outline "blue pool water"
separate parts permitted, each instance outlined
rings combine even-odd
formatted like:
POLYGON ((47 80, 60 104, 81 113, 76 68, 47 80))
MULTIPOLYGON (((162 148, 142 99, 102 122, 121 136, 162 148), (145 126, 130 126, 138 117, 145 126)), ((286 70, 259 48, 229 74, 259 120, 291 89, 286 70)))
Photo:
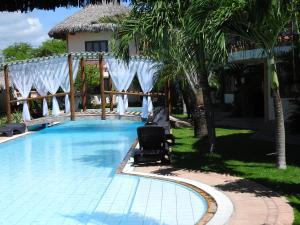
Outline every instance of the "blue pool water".
POLYGON ((174 183, 132 176, 115 174, 116 169, 136 137, 136 127, 140 126, 140 123, 127 121, 94 121, 70 122, 46 129, 0 145, 0 225, 80 225, 85 224, 96 225, 133 225, 137 224, 150 225, 166 224, 175 225, 195 224, 205 212, 207 205, 203 198, 192 190, 174 183))

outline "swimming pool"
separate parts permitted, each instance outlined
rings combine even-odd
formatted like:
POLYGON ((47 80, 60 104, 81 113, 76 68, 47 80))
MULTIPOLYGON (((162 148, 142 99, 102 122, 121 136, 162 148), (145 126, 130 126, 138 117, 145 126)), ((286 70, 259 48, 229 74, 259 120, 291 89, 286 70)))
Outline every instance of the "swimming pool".
POLYGON ((136 122, 105 120, 107 121, 95 120, 91 121, 83 121, 69 122, 34 133, 0 145, 0 225, 63 225, 102 224, 113 225, 117 224, 128 225, 142 224, 147 225, 169 224, 176 225, 195 224, 203 215, 207 208, 207 204, 202 196, 188 188, 174 183, 151 179, 125 175, 115 174, 116 169, 136 137, 136 128, 142 124, 136 122))

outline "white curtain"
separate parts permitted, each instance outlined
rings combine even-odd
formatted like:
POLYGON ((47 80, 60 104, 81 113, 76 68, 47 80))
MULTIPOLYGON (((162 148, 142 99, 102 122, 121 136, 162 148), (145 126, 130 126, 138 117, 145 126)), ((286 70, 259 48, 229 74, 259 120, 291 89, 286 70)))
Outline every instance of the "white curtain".
MULTIPOLYGON (((148 93, 152 90, 155 80, 155 72, 156 74, 158 64, 153 62, 154 61, 146 60, 137 60, 134 62, 136 65, 137 74, 140 85, 144 93, 148 93)), ((141 117, 144 118, 148 118, 149 113, 152 113, 153 109, 153 106, 152 101, 150 96, 143 96, 142 112, 141 117)))
MULTIPOLYGON (((56 57, 58 58, 53 58, 39 62, 38 63, 40 67, 40 72, 41 70, 40 76, 42 76, 41 80, 42 80, 43 84, 46 88, 52 95, 56 94, 59 88, 60 87, 65 76, 64 75, 65 71, 68 71, 68 64, 67 57, 56 57)), ((57 116, 60 114, 59 106, 56 98, 55 95, 52 99, 52 115, 57 116)))
MULTIPOLYGON (((18 90, 22 96, 22 98, 28 98, 31 89, 33 84, 32 74, 30 72, 30 63, 24 63, 22 64, 14 64, 9 66, 9 73, 12 81, 14 85, 18 90)), ((30 115, 28 106, 27 101, 23 101, 23 106, 22 119, 25 121, 30 121, 30 115)))
MULTIPOLYGON (((118 91, 127 91, 133 79, 136 72, 135 68, 131 62, 130 62, 128 66, 125 62, 112 57, 106 57, 105 60, 109 74, 110 74, 114 84, 116 87, 118 91)), ((124 115, 126 111, 128 108, 128 99, 127 95, 118 95, 117 98, 118 105, 117 106, 117 111, 120 115, 124 115)))
MULTIPOLYGON (((69 70, 68 63, 65 71, 63 71, 63 74, 64 78, 61 84, 61 88, 62 88, 64 92, 70 92, 69 72, 69 70)), ((80 60, 76 59, 73 59, 72 64, 73 77, 73 81, 75 81, 78 72, 80 60)), ((69 95, 66 95, 65 98, 65 113, 70 113, 70 106, 69 95)))
MULTIPOLYGON (((33 75, 34 83, 33 85, 40 96, 42 96, 42 97, 47 95, 48 91, 42 80, 41 72, 41 68, 39 63, 35 63, 31 65, 33 66, 32 67, 31 71, 33 75)), ((47 116, 49 115, 48 106, 46 98, 44 98, 43 101, 43 116, 47 116)))

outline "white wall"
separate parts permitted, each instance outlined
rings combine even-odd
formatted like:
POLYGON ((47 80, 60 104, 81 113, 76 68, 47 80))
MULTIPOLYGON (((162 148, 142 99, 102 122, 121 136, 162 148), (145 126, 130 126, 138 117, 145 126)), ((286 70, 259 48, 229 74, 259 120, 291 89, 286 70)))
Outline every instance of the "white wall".
MULTIPOLYGON (((85 32, 72 34, 68 34, 67 38, 68 48, 68 52, 80 52, 85 51, 85 42, 88 41, 98 41, 107 40, 108 42, 112 39, 113 33, 112 31, 100 31, 102 32, 94 33, 89 33, 85 32)), ((129 51, 130 55, 136 55, 136 48, 134 43, 132 41, 129 46, 129 51)), ((108 45, 109 51, 111 51, 111 48, 110 43, 108 45)))
MULTIPOLYGON (((111 52, 111 48, 110 43, 109 43, 113 36, 113 32, 111 31, 101 31, 103 32, 93 33, 86 33, 88 32, 82 33, 68 34, 67 38, 68 48, 68 52, 80 52, 85 51, 85 42, 88 41, 98 41, 107 40, 109 44, 108 43, 108 48, 111 52)), ((136 55, 136 48, 134 42, 131 42, 129 46, 129 51, 130 55, 136 55)), ((139 97, 135 96, 128 96, 129 104, 133 102, 137 102, 139 101, 139 97)))

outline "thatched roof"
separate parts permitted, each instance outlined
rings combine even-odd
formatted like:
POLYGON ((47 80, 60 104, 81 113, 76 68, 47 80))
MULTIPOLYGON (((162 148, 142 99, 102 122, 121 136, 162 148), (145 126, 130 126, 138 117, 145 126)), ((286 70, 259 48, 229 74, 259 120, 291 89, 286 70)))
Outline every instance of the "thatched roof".
POLYGON ((109 3, 111 4, 102 4, 90 5, 86 7, 80 11, 69 17, 62 22, 57 25, 48 32, 49 36, 55 38, 60 38, 64 39, 67 33, 86 32, 97 32, 107 30, 115 30, 115 24, 109 23, 100 23, 99 20, 104 17, 108 17, 125 14, 129 12, 129 8, 123 5, 115 4, 109 3))
POLYGON ((120 0, 1 0, 0 7, 0 11, 7 11, 11 12, 18 11, 26 12, 31 11, 34 9, 52 10, 58 7, 72 7, 70 6, 78 7, 82 7, 88 4, 105 3, 109 2, 113 2, 120 3, 120 0))

